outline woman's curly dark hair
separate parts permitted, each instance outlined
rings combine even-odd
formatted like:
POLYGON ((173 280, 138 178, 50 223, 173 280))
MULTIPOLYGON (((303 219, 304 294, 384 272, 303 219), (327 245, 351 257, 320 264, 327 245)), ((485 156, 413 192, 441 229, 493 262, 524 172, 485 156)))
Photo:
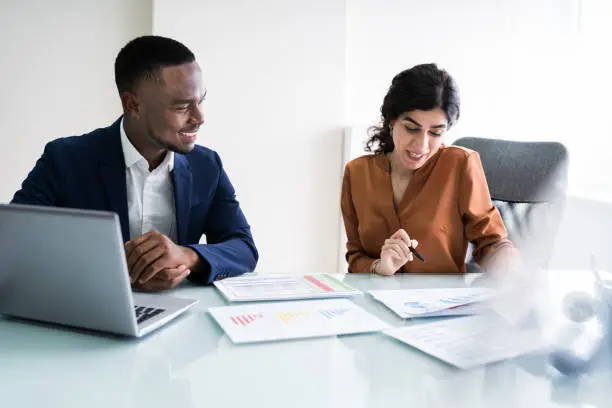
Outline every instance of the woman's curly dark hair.
POLYGON ((460 101, 458 88, 452 77, 444 70, 438 68, 434 63, 417 65, 401 72, 394 77, 381 107, 382 120, 380 126, 374 126, 369 129, 369 139, 366 144, 365 150, 369 152, 388 153, 394 151, 394 145, 389 125, 402 114, 414 110, 429 110, 440 108, 444 111, 447 117, 449 128, 458 120, 460 112, 460 101))

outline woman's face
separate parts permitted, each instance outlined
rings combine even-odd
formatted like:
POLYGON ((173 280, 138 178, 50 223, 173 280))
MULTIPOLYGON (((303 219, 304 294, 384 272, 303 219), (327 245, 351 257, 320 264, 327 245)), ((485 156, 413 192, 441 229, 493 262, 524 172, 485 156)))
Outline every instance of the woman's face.
POLYGON ((398 162, 403 164, 406 170, 416 170, 423 166, 438 150, 442 144, 448 127, 448 121, 446 115, 442 109, 438 108, 431 110, 414 110, 403 113, 395 120, 391 122, 391 131, 394 144, 394 149, 393 154, 398 162))

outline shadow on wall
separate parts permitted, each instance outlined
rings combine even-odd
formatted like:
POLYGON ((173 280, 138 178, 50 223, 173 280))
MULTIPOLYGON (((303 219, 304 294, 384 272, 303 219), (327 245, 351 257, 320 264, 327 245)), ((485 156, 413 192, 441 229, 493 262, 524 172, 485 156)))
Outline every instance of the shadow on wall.
POLYGON ((322 131, 313 147, 317 151, 312 154, 318 161, 314 175, 308 179, 313 183, 310 189, 314 193, 303 198, 309 202, 313 212, 312 219, 316 220, 313 227, 312 237, 326 237, 322 239, 318 239, 311 242, 312 248, 308 253, 320 254, 322 258, 317 261, 321 270, 327 273, 335 272, 336 266, 336 256, 337 250, 333 242, 337 242, 336 233, 340 210, 340 202, 341 178, 334 177, 338 170, 339 159, 342 149, 342 128, 337 128, 322 131), (332 191, 334 194, 326 194, 325 191, 332 191))
MULTIPOLYGON (((341 163, 339 175, 340 189, 342 181, 345 167, 348 162, 363 155, 370 154, 365 151, 365 144, 368 138, 367 133, 368 125, 359 125, 343 128, 341 152, 341 163)), ((346 245, 347 239, 340 207, 340 195, 339 193, 337 208, 339 216, 338 217, 339 222, 338 226, 337 259, 337 273, 347 273, 348 269, 348 265, 345 258, 346 250, 346 245)))

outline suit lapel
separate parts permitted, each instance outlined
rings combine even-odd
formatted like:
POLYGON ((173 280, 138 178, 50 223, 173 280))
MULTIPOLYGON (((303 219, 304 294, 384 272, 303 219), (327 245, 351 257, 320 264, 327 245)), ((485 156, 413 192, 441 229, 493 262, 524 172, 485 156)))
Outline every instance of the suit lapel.
POLYGON ((106 144, 103 148, 106 153, 100 164, 100 174, 103 186, 107 194, 109 205, 109 210, 118 214, 121 227, 123 240, 128 242, 130 235, 128 214, 125 163, 121 142, 119 128, 121 118, 107 129, 108 133, 106 140, 106 144))
POLYGON ((172 179, 174 186, 174 191, 177 225, 177 236, 179 245, 187 243, 187 233, 190 214, 192 188, 192 173, 187 159, 182 154, 175 154, 174 169, 172 173, 172 179))

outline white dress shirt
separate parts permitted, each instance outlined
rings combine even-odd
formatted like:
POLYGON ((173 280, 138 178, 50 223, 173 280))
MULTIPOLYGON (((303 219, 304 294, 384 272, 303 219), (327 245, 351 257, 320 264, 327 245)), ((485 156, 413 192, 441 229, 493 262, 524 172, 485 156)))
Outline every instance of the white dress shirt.
POLYGON ((128 213, 129 219, 130 241, 141 235, 154 229, 169 237, 173 242, 177 242, 176 221, 176 215, 173 184, 171 178, 171 174, 174 164, 174 153, 169 151, 160 165, 150 172, 147 160, 136 150, 125 133, 122 119, 120 125, 121 142, 126 168, 126 178, 128 213))

